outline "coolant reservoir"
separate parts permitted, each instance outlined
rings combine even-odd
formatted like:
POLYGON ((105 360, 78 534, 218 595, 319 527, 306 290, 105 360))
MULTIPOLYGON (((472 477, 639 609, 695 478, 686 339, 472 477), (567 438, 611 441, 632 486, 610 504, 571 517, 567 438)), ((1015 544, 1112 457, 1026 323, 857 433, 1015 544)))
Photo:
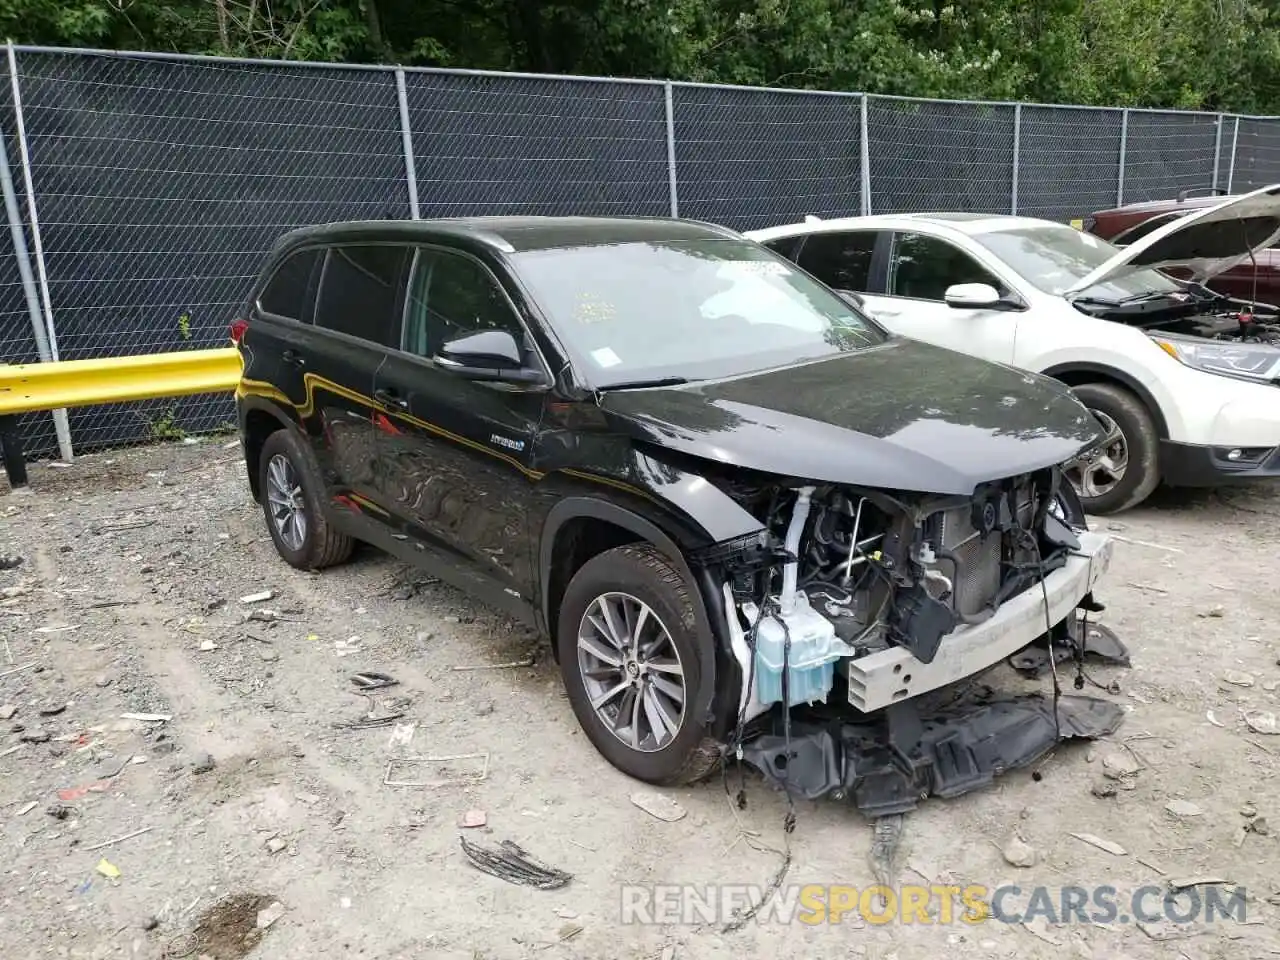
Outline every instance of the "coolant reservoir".
MULTIPOLYGON (((788 707, 825 700, 833 684, 835 661, 853 655, 855 651, 837 637, 832 623, 810 606, 805 595, 797 593, 792 613, 766 617, 759 624, 756 639, 755 699, 763 705, 782 701, 784 657, 788 666, 788 707), (789 633, 790 651, 785 645, 789 633)), ((745 604, 742 609, 749 622, 754 622, 757 612, 753 605, 745 604)))

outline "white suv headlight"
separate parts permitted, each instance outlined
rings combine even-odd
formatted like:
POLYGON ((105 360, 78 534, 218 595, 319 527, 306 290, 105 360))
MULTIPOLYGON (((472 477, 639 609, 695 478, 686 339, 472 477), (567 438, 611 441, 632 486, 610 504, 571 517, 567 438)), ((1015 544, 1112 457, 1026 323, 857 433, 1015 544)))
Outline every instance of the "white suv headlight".
POLYGON ((1253 381, 1270 381, 1280 379, 1280 348, 1267 344, 1235 343, 1182 338, 1159 335, 1151 335, 1154 342, 1164 351, 1187 366, 1206 372, 1253 381))

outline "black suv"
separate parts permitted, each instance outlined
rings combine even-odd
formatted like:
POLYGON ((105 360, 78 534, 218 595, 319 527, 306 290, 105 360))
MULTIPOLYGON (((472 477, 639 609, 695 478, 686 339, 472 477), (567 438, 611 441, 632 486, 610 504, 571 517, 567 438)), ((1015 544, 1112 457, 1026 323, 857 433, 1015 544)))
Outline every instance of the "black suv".
POLYGON ((344 561, 357 540, 375 544, 549 633, 576 716, 598 750, 623 772, 654 783, 690 782, 710 772, 724 745, 765 714, 839 695, 865 714, 957 681, 1007 657, 1074 613, 1110 557, 1106 539, 1090 532, 1057 467, 1096 440, 1096 426, 1081 406, 1053 381, 890 335, 850 303, 782 258, 726 228, 679 220, 527 217, 333 224, 291 232, 272 251, 233 334, 245 364, 236 399, 249 480, 279 554, 297 568, 318 569, 344 561))

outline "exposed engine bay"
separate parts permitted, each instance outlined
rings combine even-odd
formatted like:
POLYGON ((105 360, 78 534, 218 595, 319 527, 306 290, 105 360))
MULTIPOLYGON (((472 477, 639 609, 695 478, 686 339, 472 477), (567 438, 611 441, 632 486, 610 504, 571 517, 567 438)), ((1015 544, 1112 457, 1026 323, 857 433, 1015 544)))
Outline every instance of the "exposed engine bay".
POLYGON ((982 624, 1006 603, 1060 567, 1079 543, 1064 511, 1064 481, 1057 467, 981 485, 972 498, 900 495, 827 486, 782 487, 725 482, 725 490, 766 525, 767 541, 752 559, 741 558, 729 590, 751 662, 753 714, 775 702, 798 704, 826 701, 838 667, 891 647, 902 647, 922 664, 932 664, 945 637, 960 626, 982 624))
POLYGON ((1073 656, 1080 666, 1076 687, 1082 687, 1084 654, 1102 652, 1105 661, 1127 665, 1127 651, 1112 634, 1091 646, 1088 613, 1103 608, 1092 599, 1095 559, 1104 569, 1110 558, 1106 535, 1091 534, 1058 467, 982 484, 972 497, 949 497, 826 486, 721 480, 717 484, 761 521, 765 529, 758 542, 732 541, 699 558, 733 573, 723 589, 731 642, 744 679, 736 741, 736 753, 790 795, 847 797, 865 812, 876 815, 905 811, 927 795, 954 796, 984 785, 1002 772, 1032 763, 1062 739, 1104 737, 1119 727, 1124 710, 1107 699, 1061 695, 1055 663, 1073 656), (978 659, 948 658, 967 676, 1004 660, 1047 664, 1053 672, 1053 696, 974 694, 971 681, 912 687, 913 678, 976 635, 978 659), (1066 595, 1058 584, 1052 604, 1048 578, 1074 563, 1077 592, 1066 595), (892 673, 893 694, 873 690, 872 677, 892 673), (1001 618, 1004 606, 1022 606, 1017 618, 1001 618), (1081 588, 1080 563, 1090 565, 1081 588))
POLYGON ((1264 343, 1280 346, 1280 308, 1265 304, 1235 299, 1193 284, 1185 293, 1163 294, 1112 303, 1085 299, 1074 301, 1077 308, 1092 315, 1148 330, 1235 343, 1264 343))

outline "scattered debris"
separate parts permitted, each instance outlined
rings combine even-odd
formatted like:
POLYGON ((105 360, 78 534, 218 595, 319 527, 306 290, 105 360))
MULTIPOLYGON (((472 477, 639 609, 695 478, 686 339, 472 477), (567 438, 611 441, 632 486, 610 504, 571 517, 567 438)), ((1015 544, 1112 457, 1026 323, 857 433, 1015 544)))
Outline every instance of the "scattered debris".
POLYGON ((1252 802, 1246 802, 1240 808, 1239 813, 1242 817, 1249 818, 1255 817, 1257 814, 1257 809, 1252 802))
POLYGON ((156 929, 159 925, 159 920, 155 915, 150 915, 143 920, 140 925, 143 930, 148 932, 156 929))
POLYGON ((415 722, 396 724, 388 743, 388 750, 394 752, 399 749, 407 749, 411 744, 417 726, 415 722))
POLYGON ((268 906, 258 911, 256 919, 256 928, 262 930, 266 930, 283 916, 285 912, 285 907, 279 901, 275 901, 268 906))
POLYGON ((1133 756, 1126 752, 1115 751, 1104 755, 1102 761, 1103 775, 1111 780, 1124 780, 1133 778, 1140 772, 1141 766, 1133 756))
POLYGON ((1085 843, 1116 856, 1122 856, 1126 854, 1126 850, 1119 844, 1087 833, 1072 833, 1071 836, 1085 843))
POLYGON ((16 714, 18 710, 17 705, 8 704, 0 705, 0 720, 7 721, 13 718, 16 714))
POLYGON ((124 835, 117 837, 83 848, 87 852, 95 851, 122 842, 138 837, 151 831, 154 827, 148 826, 124 835))
POLYGON ((580 924, 566 923, 559 928, 558 935, 558 942, 563 943, 582 933, 584 928, 580 924))
POLYGON ((334 643, 335 654, 340 657, 344 657, 352 654, 361 652, 360 640, 360 636, 353 636, 345 640, 336 640, 334 643))
POLYGON ((493 714, 495 710, 495 706, 492 700, 488 701, 484 701, 478 704, 475 709, 476 716, 488 716, 493 714))
POLYGON ((192 773, 198 775, 210 772, 215 768, 215 761, 211 754, 207 753, 201 753, 196 755, 192 762, 191 769, 192 773))
POLYGON ((1135 855, 1135 860, 1141 864, 1161 875, 1165 875, 1168 872, 1151 859, 1144 859, 1143 857, 1135 855))
POLYGON ((1015 833, 1000 851, 1006 862, 1013 866, 1025 868, 1034 866, 1038 860, 1037 851, 1015 833))
POLYGON ((1244 722, 1253 732, 1264 735, 1280 735, 1280 725, 1275 714, 1268 710, 1244 714, 1244 722))
POLYGON ((478 809, 472 809, 464 812, 459 820, 459 826, 463 828, 476 828, 485 826, 487 822, 487 816, 485 811, 478 809))
POLYGON ((1044 915, 1037 915, 1030 919, 1023 921, 1022 926, 1030 933, 1042 941, 1055 946, 1062 946, 1062 941, 1051 934, 1049 920, 1044 915))
POLYGON ((1152 585, 1129 581, 1126 585, 1130 587, 1138 590, 1162 594, 1168 594, 1168 590, 1164 588, 1152 585))
POLYGON ((50 732, 40 729, 22 731, 18 738, 20 743, 37 744, 45 743, 49 742, 52 736, 50 732))
POLYGON ((481 871, 514 884, 534 887, 543 890, 558 889, 568 884, 572 878, 571 874, 538 862, 512 841, 502 841, 498 849, 487 849, 470 842, 463 837, 459 837, 462 849, 471 864, 481 871))
POLYGON ((259 592, 243 596, 239 599, 242 604, 252 604, 269 601, 273 599, 274 595, 273 591, 269 590, 259 592))
POLYGON ((46 809, 46 814, 56 820, 62 821, 67 819, 74 812, 74 808, 63 803, 49 805, 46 809))
POLYGON ((20 566, 26 561, 24 557, 14 554, 0 554, 0 571, 5 571, 15 569, 20 566))
POLYGON ((1224 673, 1222 678, 1224 682, 1237 686, 1244 687, 1252 687, 1255 682, 1255 678, 1251 674, 1241 671, 1229 670, 1224 673))
POLYGON ((578 912, 568 908, 561 907, 555 910, 555 915, 559 918, 569 920, 577 919, 579 915, 578 912))
POLYGON ((257 925, 261 911, 269 910, 277 902, 275 897, 252 894, 238 894, 227 897, 208 908, 200 917, 191 935, 187 937, 181 953, 176 951, 171 941, 164 954, 166 960, 198 954, 211 960, 238 960, 252 952, 266 931, 257 925))
POLYGON ((1248 822, 1245 826, 1245 831, 1261 836, 1265 836, 1269 835, 1269 825, 1266 817, 1256 817, 1248 822))
POLYGON ((1094 783, 1091 788, 1092 795, 1098 798, 1108 798, 1115 797, 1119 791, 1114 781, 1104 780, 1094 783))
POLYGON ((361 672, 352 676, 351 681, 358 689, 369 691, 398 685, 399 681, 387 674, 372 672, 361 672))
POLYGON ((1189 924, 1181 924, 1162 919, 1151 922, 1139 921, 1136 925, 1149 938, 1156 941, 1165 941, 1188 938, 1192 936, 1197 932, 1195 928, 1189 924))
POLYGON ((1167 883, 1173 892, 1185 889, 1201 886, 1217 886, 1231 884, 1230 880, 1216 876, 1193 876, 1191 877, 1171 879, 1167 883))
POLYGON ((1118 535, 1113 535, 1112 539, 1130 544, 1178 554, 1185 552, 1179 548, 1167 546, 1152 542, 1130 538, 1118 535))
POLYGON ((38 709, 39 715, 47 717, 57 716, 62 713, 67 709, 67 705, 64 701, 60 703, 52 703, 41 705, 38 709))
POLYGON ((57 790, 57 797, 65 803, 72 803, 92 793, 101 793, 109 789, 113 783, 113 779, 102 779, 89 784, 77 787, 67 788, 57 790))
POLYGON ((1197 616, 1203 618, 1222 618, 1225 614, 1225 606, 1221 604, 1216 604, 1207 610, 1197 613, 1197 616))
POLYGON ((529 657, 522 660, 495 664, 456 665, 452 669, 455 671, 470 671, 491 670, 526 667, 533 666, 535 662, 534 657, 529 657))
POLYGON ((199 646, 199 650, 203 652, 209 652, 218 649, 218 645, 211 639, 204 639, 199 646))
POLYGON ((164 723, 172 720, 172 715, 168 714, 150 713, 125 713, 120 715, 122 719, 148 723, 164 723))
POLYGON ((268 852, 272 854, 278 853, 286 849, 288 845, 287 841, 277 836, 272 836, 265 841, 264 845, 268 852))
POLYGON ((36 666, 36 661, 33 661, 21 666, 15 667, 0 673, 0 678, 4 678, 26 670, 36 666))
POLYGON ((1192 802, 1180 799, 1174 799, 1166 804, 1165 809, 1170 813, 1178 817, 1193 817, 1202 815, 1203 811, 1199 806, 1192 802))
POLYGON ((1220 721, 1216 719, 1212 710, 1206 711, 1206 717, 1210 723, 1220 728, 1224 728, 1225 730, 1226 725, 1220 721))
POLYGON ((104 858, 99 861, 96 867, 96 871, 103 876, 109 879, 118 879, 121 875, 120 869, 104 858))
POLYGON ((279 622, 301 622, 300 619, 286 616, 280 611, 267 608, 260 608, 249 612, 246 616, 246 620, 251 621, 270 623, 279 622))
POLYGON ((32 810, 38 805, 38 801, 30 801, 17 811, 17 816, 24 816, 32 810))
POLYGON ((685 817, 686 811, 680 804, 673 799, 663 794, 645 791, 632 793, 630 798, 631 803, 657 819, 667 822, 675 822, 685 817))
POLYGON ((488 752, 442 756, 432 756, 396 758, 389 761, 384 778, 384 784, 390 786, 419 787, 438 787, 471 784, 483 781, 487 777, 490 756, 488 752), (431 779, 417 780, 405 780, 393 779, 392 775, 396 765, 415 765, 428 764, 441 765, 442 776, 431 779), (453 764, 461 761, 480 761, 480 769, 476 771, 453 773, 448 765, 453 764))

